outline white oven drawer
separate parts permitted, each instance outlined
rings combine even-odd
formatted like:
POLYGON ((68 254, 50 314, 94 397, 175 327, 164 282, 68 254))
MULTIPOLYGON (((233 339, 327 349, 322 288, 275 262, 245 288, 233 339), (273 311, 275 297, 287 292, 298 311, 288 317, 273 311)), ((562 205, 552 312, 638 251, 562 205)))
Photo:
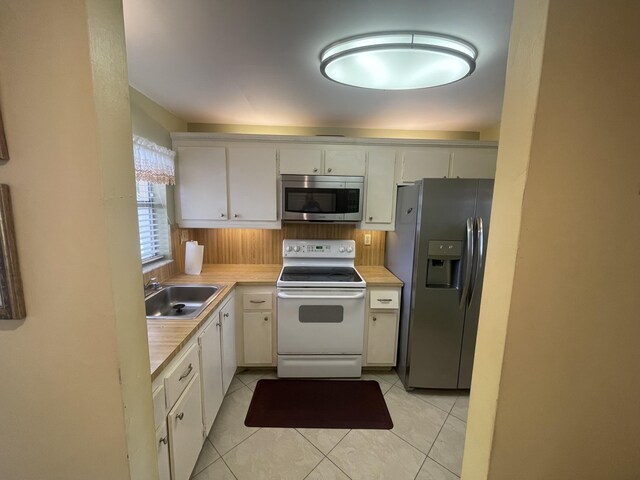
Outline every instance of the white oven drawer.
POLYGON ((278 354, 361 354, 363 347, 364 317, 365 311, 365 289, 336 290, 328 289, 278 289, 278 354))

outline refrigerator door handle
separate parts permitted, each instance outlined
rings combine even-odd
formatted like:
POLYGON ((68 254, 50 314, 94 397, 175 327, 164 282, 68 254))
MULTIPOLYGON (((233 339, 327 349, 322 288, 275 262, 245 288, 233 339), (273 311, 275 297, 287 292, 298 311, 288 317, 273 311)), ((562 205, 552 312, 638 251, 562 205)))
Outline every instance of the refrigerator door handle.
POLYGON ((477 217, 475 221, 476 223, 476 228, 478 253, 475 260, 476 262, 474 279, 473 284, 473 288, 469 302, 471 305, 475 297, 475 293, 478 282, 478 278, 483 264, 484 252, 483 227, 483 221, 482 217, 477 217))
POLYGON ((462 269, 463 267, 463 285, 459 307, 463 308, 465 305, 468 297, 471 278, 472 263, 474 247, 473 229, 473 218, 469 217, 466 222, 466 251, 463 260, 462 269))

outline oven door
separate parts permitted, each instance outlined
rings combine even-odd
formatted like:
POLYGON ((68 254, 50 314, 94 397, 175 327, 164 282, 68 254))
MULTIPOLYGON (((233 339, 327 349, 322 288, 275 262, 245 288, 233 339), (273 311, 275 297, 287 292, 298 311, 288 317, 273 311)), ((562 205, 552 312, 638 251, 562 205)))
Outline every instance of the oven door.
POLYGON ((282 176, 282 220, 334 221, 362 221, 363 181, 362 177, 293 176, 282 176))
POLYGON ((278 290, 278 353, 282 355, 293 354, 361 354, 363 349, 363 341, 365 306, 365 289, 352 289, 308 288, 302 289, 288 288, 278 290))

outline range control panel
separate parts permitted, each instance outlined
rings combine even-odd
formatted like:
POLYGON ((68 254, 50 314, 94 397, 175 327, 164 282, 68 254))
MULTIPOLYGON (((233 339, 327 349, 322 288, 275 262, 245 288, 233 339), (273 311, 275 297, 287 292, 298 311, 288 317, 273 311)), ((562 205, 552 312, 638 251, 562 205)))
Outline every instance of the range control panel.
POLYGON ((355 241, 351 240, 283 240, 283 257, 292 258, 292 257, 303 258, 355 258, 355 241))

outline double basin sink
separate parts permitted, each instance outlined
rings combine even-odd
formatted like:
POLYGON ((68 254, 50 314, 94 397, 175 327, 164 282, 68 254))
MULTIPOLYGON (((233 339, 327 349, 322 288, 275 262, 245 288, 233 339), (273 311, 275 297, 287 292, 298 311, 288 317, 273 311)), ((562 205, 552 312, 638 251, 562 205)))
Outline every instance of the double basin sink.
POLYGON ((178 320, 192 320, 202 313, 207 306, 215 299, 222 289, 219 285, 203 285, 181 284, 179 285, 165 285, 145 298, 146 312, 146 318, 151 319, 178 320))

